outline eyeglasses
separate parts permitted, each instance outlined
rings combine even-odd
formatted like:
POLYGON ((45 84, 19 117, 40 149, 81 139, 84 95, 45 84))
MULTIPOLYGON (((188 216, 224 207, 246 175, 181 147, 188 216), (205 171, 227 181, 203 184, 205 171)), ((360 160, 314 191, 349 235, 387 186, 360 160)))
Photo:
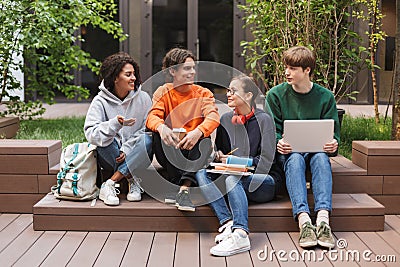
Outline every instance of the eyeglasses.
POLYGON ((236 92, 238 92, 238 90, 230 89, 232 88, 227 88, 226 91, 226 93, 228 93, 232 95, 235 95, 236 92))

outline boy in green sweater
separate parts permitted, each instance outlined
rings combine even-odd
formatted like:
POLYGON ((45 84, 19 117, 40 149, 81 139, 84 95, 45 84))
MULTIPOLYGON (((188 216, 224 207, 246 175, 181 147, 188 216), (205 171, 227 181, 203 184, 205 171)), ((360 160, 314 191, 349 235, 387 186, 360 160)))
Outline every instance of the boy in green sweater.
POLYGON ((315 57, 312 51, 302 45, 291 48, 284 52, 283 57, 285 68, 285 75, 287 82, 277 85, 268 92, 266 100, 274 116, 276 128, 278 159, 285 171, 287 188, 292 204, 294 218, 299 224, 300 231, 299 246, 304 247, 309 247, 317 245, 333 249, 335 242, 329 224, 329 214, 332 208, 332 175, 330 162, 328 154, 333 155, 337 154, 338 146, 340 139, 340 128, 335 100, 331 91, 311 81, 311 76, 315 67, 315 57), (315 119, 334 119, 334 136, 332 142, 327 143, 323 148, 324 152, 316 153, 293 153, 291 145, 285 142, 283 134, 283 124, 285 120, 297 120, 315 119), (306 168, 310 168, 312 175, 312 187, 315 205, 316 219, 316 226, 312 225, 309 206, 307 201, 306 168))

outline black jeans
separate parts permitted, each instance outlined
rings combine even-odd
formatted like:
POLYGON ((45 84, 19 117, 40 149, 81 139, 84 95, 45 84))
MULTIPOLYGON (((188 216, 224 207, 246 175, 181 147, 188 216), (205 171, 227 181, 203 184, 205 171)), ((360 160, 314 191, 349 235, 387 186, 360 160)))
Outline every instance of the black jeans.
POLYGON ((153 150, 158 162, 167 172, 167 179, 171 182, 178 185, 182 185, 185 180, 190 180, 192 184, 197 185, 197 182, 195 176, 196 172, 206 166, 210 158, 212 147, 211 138, 201 138, 191 150, 177 149, 167 145, 162 141, 159 133, 153 132, 153 150))

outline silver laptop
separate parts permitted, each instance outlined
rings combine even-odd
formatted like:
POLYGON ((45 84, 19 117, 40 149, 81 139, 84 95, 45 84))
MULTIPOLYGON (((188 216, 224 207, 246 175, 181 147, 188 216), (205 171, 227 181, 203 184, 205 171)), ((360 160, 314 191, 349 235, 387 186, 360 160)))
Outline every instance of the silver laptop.
POLYGON ((334 135, 334 119, 327 119, 325 120, 284 120, 284 141, 292 146, 292 152, 323 152, 323 146, 327 143, 333 141, 334 135))

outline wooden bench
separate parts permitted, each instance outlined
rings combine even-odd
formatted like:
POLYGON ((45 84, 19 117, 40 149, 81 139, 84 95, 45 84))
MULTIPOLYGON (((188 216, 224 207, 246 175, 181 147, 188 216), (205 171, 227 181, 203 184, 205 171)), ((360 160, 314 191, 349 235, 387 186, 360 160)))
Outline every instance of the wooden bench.
MULTIPOLYGON (((215 232, 219 225, 216 218, 209 206, 196 207, 196 212, 180 212, 175 206, 162 203, 144 194, 143 200, 139 202, 128 202, 124 196, 120 196, 120 205, 111 207, 98 200, 93 207, 91 202, 75 202, 59 200, 52 195, 47 195, 34 206, 33 224, 34 230, 65 230, 88 231, 130 231, 215 232)), ((333 209, 331 219, 331 226, 337 231, 382 231, 384 227, 384 207, 366 194, 333 194, 333 209)), ((298 227, 292 216, 291 202, 286 195, 268 203, 249 205, 249 226, 252 232, 297 231, 298 227)), ((312 207, 312 199, 310 202, 312 207)))
POLYGON ((61 153, 61 141, 57 140, 25 140, 5 139, 0 141, 0 212, 23 213, 32 213, 32 206, 49 192, 50 187, 54 184, 61 153))
MULTIPOLYGON (((217 222, 209 207, 198 207, 196 213, 182 213, 173 206, 168 206, 149 197, 140 202, 128 203, 121 197, 121 205, 117 207, 107 207, 99 200, 94 207, 89 206, 91 202, 74 202, 57 200, 51 195, 46 195, 49 191, 51 186, 56 183, 56 177, 61 151, 61 142, 48 140, 5 140, 0 146, 0 160, 5 163, 0 168, 0 212, 32 212, 32 205, 41 199, 33 208, 35 229, 48 230, 60 229, 61 224, 64 230, 78 230, 80 223, 85 222, 83 227, 94 227, 86 230, 95 230, 120 231, 129 229, 133 231, 146 231, 151 228, 162 231, 178 231, 215 231, 217 222), (125 219, 130 223, 118 229, 118 223, 113 223, 116 218, 125 219), (110 222, 101 227, 98 221, 110 222), (138 228, 129 228, 132 223, 138 228), (68 222, 63 225, 62 221, 68 222), (66 224, 71 225, 68 229, 66 224), (105 228, 111 226, 116 228, 105 228)), ((364 193, 374 193, 376 185, 383 181, 376 175, 368 175, 367 170, 353 163, 342 156, 331 158, 333 174, 333 205, 332 222, 338 231, 352 231, 356 229, 363 231, 375 231, 383 229, 384 216, 385 210, 383 206, 364 193), (360 180, 365 181, 360 186, 360 180)), ((296 225, 292 218, 290 202, 287 195, 277 201, 264 204, 251 205, 249 213, 249 222, 253 231, 287 231, 296 230, 296 225)), ((142 176, 144 180, 148 176, 142 176)))
MULTIPOLYGON (((162 202, 166 189, 163 184, 156 189, 153 188, 152 197, 145 195, 143 200, 139 202, 127 202, 125 195, 120 195, 120 206, 106 206, 102 201, 97 200, 94 206, 91 201, 87 202, 74 202, 55 199, 53 195, 48 195, 36 204, 33 209, 33 224, 35 230, 69 230, 92 231, 192 231, 211 232, 218 228, 217 219, 208 206, 196 207, 196 212, 180 212, 175 206, 166 204, 162 202)), ((331 219, 336 231, 378 231, 383 230, 385 209, 382 205, 366 194, 333 194, 333 210, 331 219)), ((291 203, 286 193, 274 201, 262 204, 251 204, 249 208, 249 225, 252 231, 297 231, 297 224, 293 221, 291 203)), ((365 173, 362 169, 356 166, 354 170, 345 158, 339 157, 335 163, 335 169, 342 175, 346 175, 365 173)), ((142 186, 146 189, 153 185, 156 170, 150 168, 139 175, 142 179, 142 186)), ((196 189, 191 190, 191 197, 194 203, 205 203, 201 193, 196 189)), ((312 196, 310 193, 309 202, 312 210, 313 203, 312 196)))

